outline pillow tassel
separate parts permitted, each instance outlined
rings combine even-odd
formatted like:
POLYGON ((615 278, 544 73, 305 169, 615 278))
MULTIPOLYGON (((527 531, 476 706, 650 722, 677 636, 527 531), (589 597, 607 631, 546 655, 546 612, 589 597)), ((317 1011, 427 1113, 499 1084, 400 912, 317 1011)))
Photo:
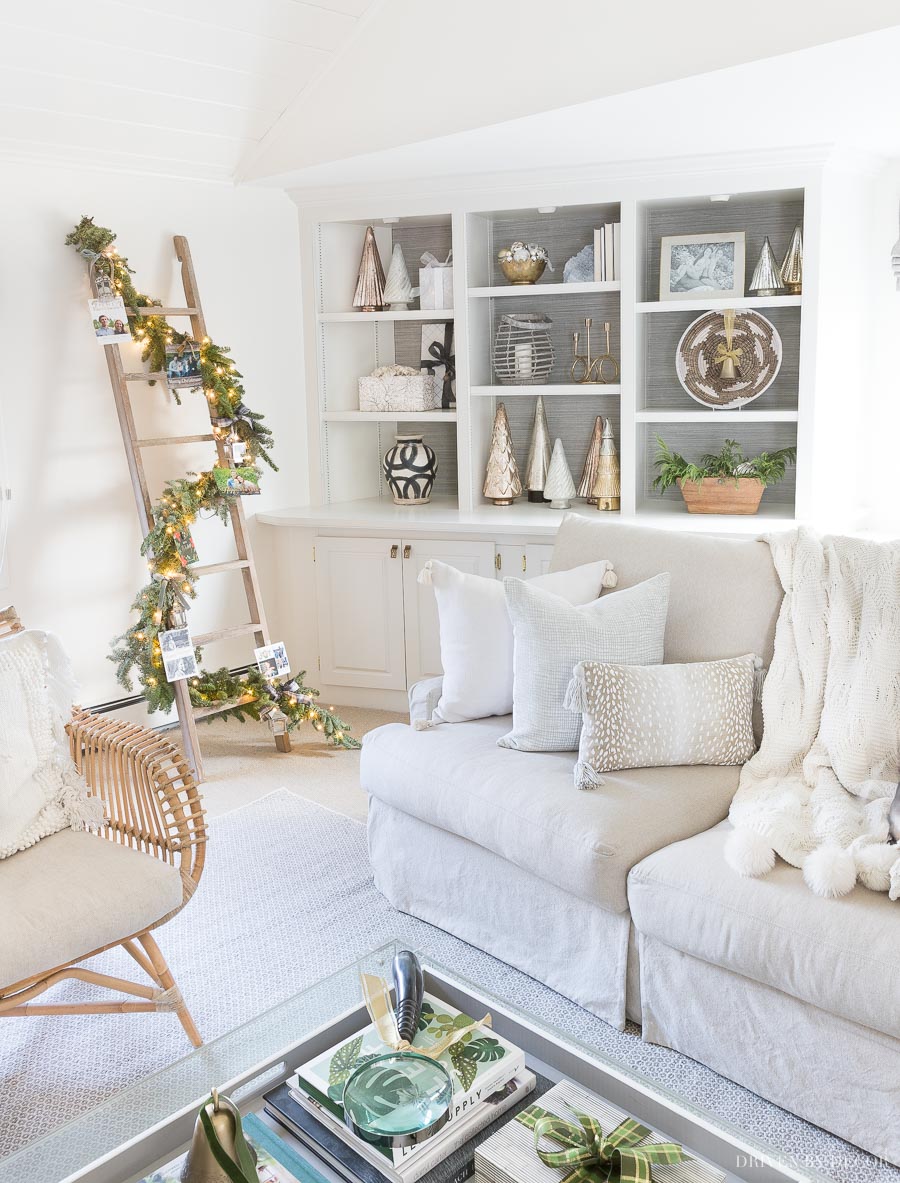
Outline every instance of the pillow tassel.
POLYGON ((417 580, 420 585, 431 586, 433 581, 432 578, 432 560, 428 560, 420 571, 417 580))
POLYGON ((754 700, 758 702, 762 702, 762 693, 767 671, 761 658, 757 656, 754 659, 753 694, 754 700))
POLYGON ((413 730, 419 731, 423 731, 432 729, 439 725, 439 722, 436 722, 430 719, 417 719, 413 721, 412 726, 413 730))
POLYGON ((600 585, 604 588, 613 588, 617 586, 618 580, 617 574, 612 568, 608 568, 603 577, 600 585))
POLYGON ((605 783, 604 778, 596 772, 594 768, 585 762, 580 761, 576 763, 574 771, 575 781, 575 787, 581 790, 589 791, 601 786, 605 783))
POLYGON ((564 708, 570 711, 584 713, 588 711, 589 707, 583 674, 580 669, 573 676, 567 688, 564 700, 564 708))

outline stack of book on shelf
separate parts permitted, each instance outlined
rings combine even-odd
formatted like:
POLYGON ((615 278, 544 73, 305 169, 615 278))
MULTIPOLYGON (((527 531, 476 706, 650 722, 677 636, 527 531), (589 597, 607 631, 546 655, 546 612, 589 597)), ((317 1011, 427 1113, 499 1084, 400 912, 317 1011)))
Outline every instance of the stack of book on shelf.
POLYGON ((594 282, 618 281, 620 277, 620 265, 621 243, 620 234, 621 226, 619 222, 606 224, 594 230, 594 282))
MULTIPOLYGON (((488 1028, 478 1028, 440 1055, 439 1061, 448 1069, 454 1085, 449 1121, 434 1136, 415 1146, 383 1149, 357 1136, 344 1122, 341 1101, 344 1084, 360 1061, 389 1052, 371 1025, 299 1067, 296 1074, 264 1096, 266 1112, 349 1183, 414 1183, 422 1178, 428 1183, 460 1183, 474 1173, 474 1147, 494 1130, 506 1114, 518 1112, 551 1085, 526 1069, 523 1052, 488 1028)), ((472 1024, 472 1019, 426 993, 414 1048, 432 1046, 452 1031, 472 1024)))

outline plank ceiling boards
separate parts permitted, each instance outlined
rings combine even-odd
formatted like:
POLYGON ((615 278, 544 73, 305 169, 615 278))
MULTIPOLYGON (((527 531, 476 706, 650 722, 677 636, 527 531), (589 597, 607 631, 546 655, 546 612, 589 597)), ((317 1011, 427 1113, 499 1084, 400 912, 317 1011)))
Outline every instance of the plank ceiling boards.
POLYGON ((34 0, 0 6, 0 154, 20 160, 92 163, 116 169, 232 182, 239 161, 248 154, 307 84, 329 66, 354 32, 372 0, 188 0, 97 0, 74 4, 69 0, 34 0))

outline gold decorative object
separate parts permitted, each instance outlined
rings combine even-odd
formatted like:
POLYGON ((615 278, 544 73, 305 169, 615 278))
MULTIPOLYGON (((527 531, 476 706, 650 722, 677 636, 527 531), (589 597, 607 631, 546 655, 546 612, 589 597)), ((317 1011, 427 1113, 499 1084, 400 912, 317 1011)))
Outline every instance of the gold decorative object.
POLYGON ((482 494, 496 505, 510 505, 522 492, 522 485, 517 467, 506 408, 502 401, 497 407, 493 427, 485 479, 482 494))
POLYGON ((676 349, 676 373, 682 386, 692 398, 708 407, 736 409, 758 398, 775 380, 782 362, 783 346, 778 330, 765 316, 754 310, 731 310, 724 313, 710 311, 702 314, 687 327, 676 349))
POLYGON ((604 322, 604 328, 606 339, 606 352, 595 357, 591 356, 591 334, 592 318, 588 317, 585 321, 586 337, 586 353, 578 354, 580 335, 578 331, 573 332, 573 347, 574 359, 570 371, 573 382, 580 384, 605 384, 616 381, 619 376, 619 364, 612 356, 610 350, 610 322, 604 322), (611 371, 609 376, 604 377, 604 365, 609 366, 611 371))
POLYGON ((500 268, 505 278, 513 285, 530 285, 536 283, 549 263, 549 256, 546 249, 536 244, 517 241, 500 250, 497 257, 500 268))
POLYGON ((793 232, 791 240, 780 269, 781 279, 785 288, 789 294, 802 294, 803 247, 801 226, 797 225, 793 232))
POLYGON ((548 426, 542 396, 537 396, 529 451, 526 468, 525 488, 530 502, 543 503, 545 499, 543 493, 551 458, 551 450, 548 426))
POLYGON ((599 511, 620 511, 621 484, 619 459, 614 439, 612 420, 608 417, 603 420, 603 426, 596 478, 592 490, 592 495, 599 511))
POLYGON ((375 312, 384 310, 384 299, 385 277, 372 226, 367 226, 359 267, 358 278, 352 304, 354 308, 364 312, 375 312))
POLYGON ((236 1172, 243 1175, 249 1183, 256 1178, 256 1154, 244 1138, 239 1110, 229 1098, 222 1096, 214 1088, 210 1099, 202 1108, 196 1120, 192 1141, 180 1175, 181 1183, 232 1183, 233 1176, 219 1163, 214 1152, 212 1142, 234 1165, 236 1172))
POLYGON ((599 466, 600 451, 604 420, 602 416, 597 415, 577 491, 578 496, 585 498, 588 504, 596 504, 596 497, 592 494, 599 466))
POLYGON ((780 271, 769 240, 767 235, 749 286, 749 291, 760 296, 771 296, 783 294, 784 288, 780 271))

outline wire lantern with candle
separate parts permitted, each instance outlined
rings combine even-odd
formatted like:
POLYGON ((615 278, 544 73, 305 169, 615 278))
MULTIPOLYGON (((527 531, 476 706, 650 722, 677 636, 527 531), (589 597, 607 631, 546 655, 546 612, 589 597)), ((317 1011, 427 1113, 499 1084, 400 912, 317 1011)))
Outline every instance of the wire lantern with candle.
POLYGON ((548 316, 538 313, 509 313, 501 316, 493 347, 493 368, 500 383, 506 385, 530 385, 544 383, 552 371, 554 361, 554 353, 549 330, 553 322, 548 316))

